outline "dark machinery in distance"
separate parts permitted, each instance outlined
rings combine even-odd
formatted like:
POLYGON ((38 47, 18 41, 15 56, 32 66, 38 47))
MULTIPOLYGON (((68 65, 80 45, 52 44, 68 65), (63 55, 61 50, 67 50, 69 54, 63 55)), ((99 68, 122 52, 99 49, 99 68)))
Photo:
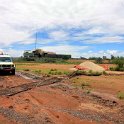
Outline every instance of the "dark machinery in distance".
POLYGON ((37 49, 33 51, 28 50, 24 51, 24 54, 23 55, 25 59, 30 61, 31 60, 35 60, 35 58, 45 58, 43 57, 48 58, 57 58, 66 59, 70 59, 71 57, 71 55, 57 54, 53 52, 48 52, 44 51, 41 49, 37 49))

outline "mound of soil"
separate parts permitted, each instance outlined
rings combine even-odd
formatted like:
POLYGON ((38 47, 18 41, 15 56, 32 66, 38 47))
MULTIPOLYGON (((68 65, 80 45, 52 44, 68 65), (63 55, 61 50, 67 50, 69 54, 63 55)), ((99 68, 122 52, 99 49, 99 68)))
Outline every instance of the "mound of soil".
POLYGON ((102 67, 94 63, 89 61, 86 61, 80 64, 81 65, 76 66, 77 69, 82 70, 88 71, 91 70, 95 72, 102 72, 106 70, 102 67))

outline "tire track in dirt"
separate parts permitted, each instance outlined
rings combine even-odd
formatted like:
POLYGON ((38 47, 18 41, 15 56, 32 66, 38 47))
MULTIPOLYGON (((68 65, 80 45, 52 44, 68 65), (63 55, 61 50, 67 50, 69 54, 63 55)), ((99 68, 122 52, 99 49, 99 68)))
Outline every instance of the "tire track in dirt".
POLYGON ((59 82, 63 81, 62 80, 62 78, 52 77, 54 78, 46 78, 40 81, 41 82, 37 81, 39 82, 34 82, 26 84, 19 85, 14 87, 8 88, 7 88, 0 90, 0 96, 4 95, 7 96, 12 96, 17 94, 23 92, 33 89, 33 88, 47 85, 53 84, 59 82))
POLYGON ((94 92, 89 94, 85 93, 78 89, 75 89, 71 87, 66 84, 67 85, 60 83, 62 84, 53 84, 51 87, 51 88, 58 89, 62 91, 66 94, 70 95, 71 93, 71 96, 77 99, 77 100, 85 105, 81 110, 68 110, 66 109, 63 111, 63 109, 59 109, 59 111, 60 111, 66 112, 72 115, 80 118, 81 119, 91 120, 98 121, 106 120, 113 123, 118 124, 124 124, 124 113, 120 111, 122 110, 123 112, 123 106, 121 106, 118 102, 118 100, 114 97, 108 94, 107 95, 110 97, 105 98, 106 94, 99 93, 94 92), (96 111, 95 113, 94 105, 96 105, 96 109, 102 109, 100 108, 101 106, 103 110, 106 110, 102 112, 100 111, 96 111), (88 103, 94 103, 92 107, 94 108, 92 109, 88 107, 88 103), (85 102, 83 101, 87 99, 87 102, 85 102))
MULTIPOLYGON (((99 123, 104 123, 109 124, 105 121, 109 121, 110 123, 119 124, 124 124, 124 118, 118 118, 121 116, 115 117, 120 113, 113 114, 115 113, 101 113, 88 109, 89 108, 85 109, 78 110, 76 107, 76 109, 62 108, 61 106, 55 107, 56 106, 51 107, 46 105, 41 104, 43 105, 35 106, 38 109, 42 109, 42 108, 47 111, 52 110, 50 111, 68 114, 74 117, 78 118, 82 120, 95 121, 99 123)), ((0 95, 8 96, 12 96, 25 91, 31 90, 33 88, 48 85, 48 86, 52 84, 54 85, 58 85, 54 83, 59 83, 63 80, 62 78, 52 77, 38 77, 38 78, 29 74, 26 74, 26 75, 24 73, 21 75, 17 75, 15 76, 19 76, 23 77, 23 78, 29 77, 29 80, 37 80, 37 81, 25 84, 21 84, 21 85, 9 88, 6 88, 2 90, 0 90, 0 95), (26 76, 25 77, 22 76, 24 75, 26 76)), ((30 114, 22 113, 18 112, 15 110, 11 108, 5 108, 1 106, 0 109, 0 113, 6 117, 11 120, 16 120, 14 121, 18 123, 29 124, 50 124, 54 124, 54 123, 47 115, 43 116, 40 114, 34 116, 30 114)), ((94 96, 89 95, 88 97, 94 98, 89 100, 88 102, 92 102, 92 100, 96 100, 98 102, 95 104, 102 104, 103 102, 103 106, 106 102, 106 105, 112 105, 114 104, 105 100, 103 101, 101 97, 98 97, 98 95, 92 95, 94 96)), ((56 87, 52 86, 52 88, 57 88, 62 90, 64 95, 65 92, 69 92, 68 93, 67 95, 71 96, 70 87, 60 85, 56 87)), ((113 107, 118 107, 117 104, 115 104, 115 102, 113 107)), ((80 93, 85 96, 87 95, 82 92, 80 93)), ((74 95, 80 97, 82 97, 78 94, 74 95)), ((24 97, 24 94, 22 94, 22 97, 24 97)), ((75 92, 75 91, 76 90, 72 91, 75 92)), ((84 96, 83 98, 85 98, 84 96)), ((37 100, 36 98, 35 100, 37 100)), ((33 107, 33 104, 32 105, 33 107)))
POLYGON ((106 124, 110 124, 111 123, 109 122, 116 124, 124 124, 124 120, 123 115, 121 118, 120 116, 116 117, 117 115, 117 113, 113 113, 109 112, 106 113, 102 112, 103 113, 94 111, 93 110, 89 108, 85 108, 80 110, 78 110, 78 108, 73 109, 69 109, 61 107, 53 107, 53 106, 51 107, 47 105, 43 105, 39 100, 34 97, 31 98, 33 98, 39 103, 37 107, 38 110, 42 109, 44 110, 56 112, 68 114, 74 117, 78 118, 82 120, 86 120, 91 122, 92 120, 92 122, 105 123, 106 121, 106 124), (109 123, 107 123, 108 121, 109 123))

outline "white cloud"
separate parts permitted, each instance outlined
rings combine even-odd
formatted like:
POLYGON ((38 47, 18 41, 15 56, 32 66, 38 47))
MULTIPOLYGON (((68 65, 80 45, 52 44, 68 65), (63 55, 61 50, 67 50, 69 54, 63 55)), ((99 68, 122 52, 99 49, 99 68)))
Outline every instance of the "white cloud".
POLYGON ((114 55, 118 54, 118 50, 107 50, 108 55, 109 54, 114 55))
POLYGON ((91 39, 86 41, 88 43, 98 43, 96 44, 101 43, 124 43, 124 38, 123 38, 119 36, 102 36, 104 37, 99 37, 95 38, 95 37, 91 39))
POLYGON ((5 53, 3 54, 8 54, 13 57, 18 57, 23 56, 23 52, 25 51, 19 50, 15 50, 10 48, 7 50, 1 50, 5 53))
POLYGON ((20 44, 29 45, 33 43, 34 44, 36 40, 35 38, 27 38, 18 43, 20 44))
POLYGON ((68 40, 69 37, 67 32, 61 31, 54 31, 49 34, 50 39, 54 40, 54 41, 67 40, 68 40))
POLYGON ((124 51, 114 50, 101 50, 103 51, 98 51, 96 52, 92 51, 84 52, 80 55, 87 58, 92 57, 101 57, 105 56, 109 58, 112 56, 110 55, 119 56, 123 56, 124 55, 124 51))
MULTIPOLYGON (((44 50, 48 50, 59 53, 67 54, 71 54, 75 57, 80 57, 81 51, 89 47, 86 46, 80 46, 67 45, 74 40, 78 42, 79 40, 86 43, 98 44, 99 43, 124 43, 124 38, 118 34, 123 34, 124 30, 124 0, 12 0, 14 1, 6 0, 0 0, 0 40, 1 48, 8 47, 12 44, 18 43, 19 44, 32 44, 36 40, 31 37, 38 31, 44 29, 48 32, 49 38, 38 40, 39 44, 45 44, 52 43, 60 45, 56 46, 51 46, 43 47, 44 50), (80 31, 71 36, 69 35, 69 31, 64 29, 72 29, 70 28, 88 29, 84 31, 80 31), (103 34, 103 37, 92 37, 96 34, 103 34), (55 29, 55 27, 61 27, 56 30, 48 31, 51 29, 55 29), (58 44, 58 41, 62 41, 60 42, 58 44), (60 43, 63 41, 65 43, 60 43)), ((82 55, 88 56, 93 55, 100 56, 105 55, 109 56, 111 54, 119 55, 123 55, 123 52, 116 51, 112 50, 100 51, 96 53, 90 50, 90 52, 82 52, 82 55)), ((20 51, 12 49, 8 49, 7 52, 14 56, 20 56, 24 52, 20 51)))
POLYGON ((60 45, 56 46, 48 46, 42 47, 40 48, 46 51, 54 52, 58 54, 71 54, 73 58, 74 57, 80 57, 81 53, 80 52, 85 50, 89 48, 88 46, 78 46, 64 45, 60 45))
POLYGON ((108 32, 107 31, 105 28, 98 26, 100 27, 94 27, 90 29, 90 30, 85 33, 88 34, 92 34, 90 35, 95 34, 99 34, 110 33, 108 32))
POLYGON ((14 1, 6 0, 0 0, 0 33, 0 42, 3 46, 11 44, 17 41, 23 41, 27 38, 28 38, 33 34, 35 29, 45 28, 48 27, 48 28, 53 27, 57 25, 63 25, 75 27, 76 26, 89 27, 87 26, 95 27, 97 28, 92 30, 89 32, 94 33, 103 32, 104 30, 113 33, 122 33, 124 30, 124 1, 122 0, 12 0, 14 1), (99 26, 103 27, 100 30, 99 26))

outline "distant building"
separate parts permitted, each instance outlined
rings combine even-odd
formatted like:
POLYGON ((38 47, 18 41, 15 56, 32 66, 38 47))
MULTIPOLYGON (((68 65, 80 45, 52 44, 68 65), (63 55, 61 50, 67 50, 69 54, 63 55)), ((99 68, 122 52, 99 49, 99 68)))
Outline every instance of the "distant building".
POLYGON ((70 59, 71 57, 71 55, 61 54, 57 54, 53 52, 50 52, 44 51, 41 49, 37 49, 33 51, 28 50, 24 51, 24 54, 23 55, 25 59, 30 60, 31 58, 31 60, 36 58, 40 58, 44 57, 49 58, 57 58, 66 59, 70 59))
POLYGON ((80 57, 80 59, 86 60, 88 59, 84 57, 80 57))

